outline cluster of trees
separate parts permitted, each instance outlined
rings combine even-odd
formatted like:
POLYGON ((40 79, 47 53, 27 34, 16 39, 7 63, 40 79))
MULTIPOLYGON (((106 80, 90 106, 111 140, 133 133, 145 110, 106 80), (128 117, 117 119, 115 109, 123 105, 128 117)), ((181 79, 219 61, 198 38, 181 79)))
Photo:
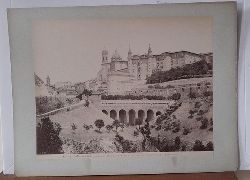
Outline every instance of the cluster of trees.
POLYGON ((38 123, 36 128, 37 130, 37 153, 40 154, 58 154, 63 153, 62 150, 62 145, 63 143, 59 136, 59 132, 60 133, 62 128, 61 128, 60 124, 52 122, 49 117, 47 117, 40 120, 42 121, 38 123))
POLYGON ((193 146, 192 150, 195 151, 213 151, 214 149, 213 144, 210 140, 206 145, 203 145, 203 142, 199 140, 196 140, 193 146))
POLYGON ((84 89, 82 93, 79 94, 75 97, 77 98, 81 100, 82 100, 82 96, 85 95, 88 101, 88 98, 94 93, 90 90, 86 89, 84 89))
POLYGON ((168 71, 158 71, 153 73, 147 80, 147 84, 151 84, 164 82, 176 80, 181 79, 185 79, 197 77, 202 77, 205 75, 210 75, 212 70, 212 65, 207 63, 205 60, 202 60, 192 64, 187 64, 182 67, 179 67, 171 69, 168 71))
POLYGON ((137 150, 136 146, 134 146, 133 142, 125 139, 125 138, 117 133, 115 137, 115 139, 121 146, 121 152, 126 153, 136 152, 137 150))
POLYGON ((36 97, 36 114, 41 114, 57 109, 64 107, 64 103, 56 97, 48 96, 38 96, 40 97, 36 97))
POLYGON ((132 95, 102 95, 101 98, 103 100, 140 100, 144 99, 153 100, 165 100, 166 98, 162 96, 148 95, 138 95, 140 96, 132 95))
POLYGON ((179 100, 181 98, 181 94, 179 93, 175 93, 167 98, 170 100, 179 100))

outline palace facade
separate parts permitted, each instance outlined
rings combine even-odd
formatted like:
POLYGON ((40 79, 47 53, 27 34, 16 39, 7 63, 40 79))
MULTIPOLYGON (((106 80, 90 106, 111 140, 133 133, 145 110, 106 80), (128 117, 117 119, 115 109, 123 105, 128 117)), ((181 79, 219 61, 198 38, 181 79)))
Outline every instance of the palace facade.
POLYGON ((147 77, 151 76, 153 72, 158 71, 167 71, 173 68, 181 67, 187 64, 191 64, 205 59, 208 63, 212 63, 212 53, 202 54, 198 54, 186 51, 172 52, 166 52, 159 54, 153 54, 150 44, 146 54, 140 55, 133 54, 129 46, 128 54, 127 58, 123 59, 119 54, 116 49, 114 53, 110 59, 109 53, 106 49, 102 51, 101 68, 97 75, 97 81, 99 85, 99 89, 105 90, 109 94, 121 94, 126 91, 129 91, 136 86, 141 84, 145 84, 147 77))

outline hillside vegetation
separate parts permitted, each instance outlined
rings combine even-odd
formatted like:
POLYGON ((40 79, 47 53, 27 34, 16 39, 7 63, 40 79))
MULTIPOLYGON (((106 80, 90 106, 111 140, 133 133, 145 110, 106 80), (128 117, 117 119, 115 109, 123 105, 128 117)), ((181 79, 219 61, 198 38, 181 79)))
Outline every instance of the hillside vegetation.
POLYGON ((173 68, 168 71, 158 71, 154 72, 151 76, 147 78, 147 84, 151 84, 165 82, 181 79, 195 78, 208 76, 212 76, 212 65, 207 63, 205 60, 204 60, 191 64, 187 64, 182 67, 173 68))

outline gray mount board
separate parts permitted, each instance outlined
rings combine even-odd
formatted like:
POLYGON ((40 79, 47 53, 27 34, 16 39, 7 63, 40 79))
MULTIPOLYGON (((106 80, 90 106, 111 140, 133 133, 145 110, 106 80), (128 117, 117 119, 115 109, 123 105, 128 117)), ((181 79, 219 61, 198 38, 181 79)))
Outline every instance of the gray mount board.
POLYGON ((130 174, 178 173, 197 172, 206 172, 229 171, 236 170, 238 166, 237 116, 237 51, 236 42, 237 40, 236 3, 230 2, 225 3, 205 3, 183 4, 149 5, 123 6, 81 7, 53 8, 10 9, 8 9, 8 16, 10 40, 12 73, 13 92, 14 130, 14 150, 15 174, 19 176, 66 176, 89 175, 130 174), (167 17, 170 16, 209 16, 213 17, 213 32, 214 76, 213 82, 214 88, 214 106, 213 110, 214 124, 214 152, 180 152, 159 154, 155 153, 143 153, 138 156, 132 155, 92 156, 63 156, 53 155, 46 158, 41 158, 36 155, 36 131, 34 77, 32 50, 32 34, 31 30, 32 22, 38 20, 61 20, 97 18, 115 18, 152 17, 167 17))

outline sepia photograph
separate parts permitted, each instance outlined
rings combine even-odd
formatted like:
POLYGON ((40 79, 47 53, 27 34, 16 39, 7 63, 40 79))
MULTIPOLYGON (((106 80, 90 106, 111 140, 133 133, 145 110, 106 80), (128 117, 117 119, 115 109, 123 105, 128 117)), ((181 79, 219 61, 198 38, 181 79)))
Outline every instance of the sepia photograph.
POLYGON ((202 151, 214 151, 213 138, 213 23, 212 17, 198 16, 170 17, 128 18, 99 18, 60 20, 37 20, 32 23, 32 46, 34 65, 34 71, 36 114, 36 145, 37 155, 62 154, 130 153, 202 151))

